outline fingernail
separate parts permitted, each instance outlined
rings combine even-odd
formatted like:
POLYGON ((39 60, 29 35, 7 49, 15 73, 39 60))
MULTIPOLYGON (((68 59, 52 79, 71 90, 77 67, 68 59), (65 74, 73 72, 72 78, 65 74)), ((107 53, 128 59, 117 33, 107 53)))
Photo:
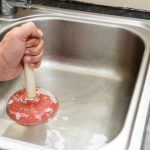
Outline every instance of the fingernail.
POLYGON ((31 61, 31 57, 27 56, 25 56, 24 59, 24 61, 29 62, 31 61))

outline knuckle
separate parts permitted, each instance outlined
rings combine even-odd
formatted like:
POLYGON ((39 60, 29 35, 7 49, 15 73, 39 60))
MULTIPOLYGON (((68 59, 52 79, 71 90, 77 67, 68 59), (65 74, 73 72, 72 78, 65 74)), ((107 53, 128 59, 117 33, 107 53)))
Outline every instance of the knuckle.
POLYGON ((27 23, 34 27, 36 27, 34 23, 33 22, 29 22, 27 23))
POLYGON ((37 62, 39 59, 40 58, 36 55, 37 56, 31 56, 31 61, 33 62, 37 62))
POLYGON ((15 37, 19 35, 19 31, 18 33, 19 29, 19 27, 14 27, 14 28, 10 30, 7 34, 8 36, 12 36, 15 37))
POLYGON ((41 40, 41 44, 44 45, 44 40, 41 40))
POLYGON ((44 46, 44 42, 45 41, 41 40, 41 47, 43 50, 44 46))
POLYGON ((28 24, 31 28, 36 29, 37 29, 36 25, 32 22, 28 22, 28 24))
POLYGON ((32 22, 28 22, 24 24, 21 26, 25 26, 25 25, 35 28, 36 27, 34 23, 32 22))
POLYGON ((10 30, 13 32, 14 32, 18 31, 19 27, 14 27, 14 28, 10 30))

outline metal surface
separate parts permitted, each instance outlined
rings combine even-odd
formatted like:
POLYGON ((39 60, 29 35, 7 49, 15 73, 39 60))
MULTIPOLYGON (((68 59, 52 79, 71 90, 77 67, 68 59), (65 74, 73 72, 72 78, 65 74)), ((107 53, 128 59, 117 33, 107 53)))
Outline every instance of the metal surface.
POLYGON ((16 7, 23 7, 24 8, 31 7, 31 0, 0 0, 0 13, 3 15, 7 15, 5 16, 10 15, 11 15, 15 13, 16 13, 16 7))
POLYGON ((57 97, 60 107, 58 113, 54 119, 43 125, 30 127, 21 126, 11 121, 6 114, 5 107, 10 95, 19 89, 25 86, 23 75, 14 80, 0 83, 0 136, 1 134, 0 142, 4 142, 0 146, 3 148, 8 148, 15 149, 14 142, 18 150, 22 144, 20 141, 26 142, 24 149, 28 146, 32 149, 45 148, 52 150, 95 150, 100 149, 109 150, 116 149, 125 150, 129 148, 130 141, 133 128, 140 102, 148 65, 149 61, 149 50, 150 46, 149 42, 150 36, 148 23, 136 20, 111 16, 104 16, 93 14, 86 14, 81 12, 57 10, 46 8, 39 10, 34 9, 28 10, 22 10, 11 19, 1 18, 0 23, 1 31, 1 38, 12 28, 28 21, 32 21, 44 32, 45 50, 45 54, 40 68, 35 71, 37 85, 50 91, 57 97), (20 16, 19 18, 15 16, 20 16))

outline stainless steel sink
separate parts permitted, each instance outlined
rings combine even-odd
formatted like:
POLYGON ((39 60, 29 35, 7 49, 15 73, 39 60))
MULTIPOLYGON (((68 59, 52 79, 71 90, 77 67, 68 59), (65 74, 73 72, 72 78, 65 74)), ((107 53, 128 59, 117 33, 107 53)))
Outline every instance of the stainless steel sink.
POLYGON ((36 126, 26 127, 17 124, 9 119, 5 111, 5 107, 10 95, 25 86, 23 74, 15 80, 3 82, 0 83, 0 138, 3 148, 7 147, 16 148, 10 145, 15 143, 19 148, 24 144, 26 148, 36 149, 63 150, 79 150, 116 149, 125 150, 133 146, 131 142, 135 143, 132 139, 135 124, 139 108, 142 101, 143 89, 145 87, 149 62, 150 38, 148 21, 125 18, 80 12, 60 10, 45 7, 39 9, 36 5, 34 9, 26 10, 20 9, 16 15, 11 18, 0 18, 0 31, 1 39, 11 28, 32 20, 44 33, 45 49, 45 54, 40 68, 35 71, 37 85, 51 91, 58 99, 60 107, 56 117, 45 124, 36 126))

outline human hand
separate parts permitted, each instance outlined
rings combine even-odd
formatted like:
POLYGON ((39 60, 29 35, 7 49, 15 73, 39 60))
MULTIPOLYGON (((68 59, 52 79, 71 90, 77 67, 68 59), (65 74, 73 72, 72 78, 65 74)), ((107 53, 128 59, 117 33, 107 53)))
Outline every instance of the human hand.
POLYGON ((30 22, 25 24, 24 24, 19 27, 16 27, 14 28, 6 34, 0 43, 0 81, 9 80, 13 79, 19 75, 22 72, 23 68, 23 61, 28 63, 30 67, 35 68, 39 67, 40 65, 41 59, 44 52, 44 43, 42 39, 43 33, 36 27, 34 23, 30 22))

